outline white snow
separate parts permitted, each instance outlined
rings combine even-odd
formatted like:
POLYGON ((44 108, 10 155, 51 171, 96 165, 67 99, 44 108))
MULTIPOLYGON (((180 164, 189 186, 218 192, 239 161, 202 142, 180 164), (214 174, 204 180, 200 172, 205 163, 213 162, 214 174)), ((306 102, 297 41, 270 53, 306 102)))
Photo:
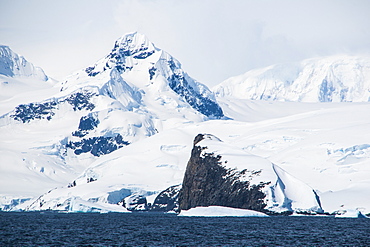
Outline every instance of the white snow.
POLYGON ((277 176, 277 180, 275 185, 272 189, 273 193, 271 191, 271 198, 269 199, 273 202, 268 204, 273 211, 276 206, 280 207, 275 211, 282 211, 287 208, 296 212, 304 211, 312 212, 316 212, 323 213, 320 203, 313 189, 306 184, 291 175, 277 165, 273 165, 273 169, 277 176))
MULTIPOLYGON (((69 175, 64 183, 64 187, 52 191, 48 200, 51 208, 72 196, 79 197, 86 201, 92 198, 99 198, 103 202, 110 192, 117 191, 125 188, 133 192, 143 190, 156 194, 172 185, 181 183, 190 154, 194 137, 200 133, 211 133, 223 141, 204 140, 210 151, 217 151, 226 160, 229 167, 247 168, 257 170, 265 168, 263 173, 255 179, 265 179, 261 176, 266 176, 271 179, 273 186, 276 178, 270 162, 272 162, 288 173, 295 179, 287 179, 294 193, 300 188, 308 192, 312 188, 319 195, 323 210, 330 213, 341 209, 342 204, 351 208, 360 208, 363 214, 370 213, 370 201, 367 193, 370 187, 370 168, 368 162, 366 145, 369 139, 370 119, 367 114, 369 103, 321 103, 311 104, 290 102, 290 103, 275 104, 261 101, 251 103, 256 105, 255 113, 276 112, 276 114, 265 115, 263 120, 259 120, 263 114, 259 114, 256 121, 252 110, 244 117, 254 120, 249 122, 240 122, 233 120, 214 120, 201 123, 183 124, 181 128, 176 127, 163 130, 159 133, 131 144, 110 154, 94 159, 89 158, 69 159, 70 168, 85 162, 86 171, 69 175), (74 180, 78 183, 75 188, 66 188, 67 184, 74 180), (86 183, 87 177, 97 177, 97 181, 86 183), (283 111, 289 112, 281 117, 283 111), (295 178, 301 181, 297 185, 295 178)), ((3 192, 17 195, 30 190, 33 186, 38 185, 46 190, 35 189, 33 195, 37 196, 47 190, 62 185, 51 181, 49 187, 43 184, 46 180, 42 177, 31 179, 29 184, 17 183, 15 179, 3 177, 3 192), (18 187, 18 193, 11 192, 18 187)), ((21 145, 15 142, 13 147, 8 146, 7 135, 3 135, 1 150, 19 150, 20 157, 27 141, 21 145)), ((15 176, 24 165, 14 163, 10 157, 17 157, 13 155, 5 159, 14 166, 2 166, 3 175, 9 169, 15 176)), ((23 138, 27 137, 33 140, 40 132, 26 132, 12 126, 23 138)), ((44 154, 33 151, 34 160, 38 163, 44 154)), ((297 209, 308 209, 314 206, 299 206, 299 200, 292 200, 297 202, 297 209)), ((28 168, 32 169, 32 163, 26 163, 28 168)), ((53 160, 53 156, 47 155, 48 159, 53 160)), ((14 137, 8 130, 9 138, 14 137)), ((27 171, 24 176, 30 179, 27 171)), ((291 198, 291 192, 286 191, 291 198)), ((46 170, 48 166, 43 163, 46 170)))
POLYGON ((263 213, 251 210, 241 209, 217 206, 210 206, 208 207, 198 207, 192 208, 188 210, 182 210, 179 216, 198 217, 267 217, 269 216, 263 213))
POLYGON ((353 210, 343 210, 339 212, 340 213, 334 216, 337 218, 367 218, 366 216, 362 214, 359 210, 351 209, 353 210))

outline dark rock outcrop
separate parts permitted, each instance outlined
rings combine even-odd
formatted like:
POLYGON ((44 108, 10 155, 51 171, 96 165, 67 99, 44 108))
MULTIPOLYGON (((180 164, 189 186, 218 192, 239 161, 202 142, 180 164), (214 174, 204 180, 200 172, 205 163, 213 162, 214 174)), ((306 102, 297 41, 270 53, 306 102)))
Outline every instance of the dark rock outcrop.
POLYGON ((87 138, 81 139, 81 141, 75 141, 77 142, 70 141, 67 143, 66 148, 72 149, 76 155, 79 155, 83 153, 87 153, 89 152, 93 155, 98 157, 112 152, 116 150, 125 146, 129 145, 130 143, 124 140, 123 139, 122 135, 118 134, 115 136, 103 136, 87 138))
POLYGON ((179 207, 178 198, 181 187, 181 185, 176 185, 168 188, 160 193, 156 198, 151 208, 150 209, 151 211, 160 212, 167 212, 172 211, 177 212, 179 211, 179 207))
MULTIPOLYGON (((121 205, 130 211, 135 212, 142 212, 144 211, 149 212, 164 213, 172 211, 173 212, 179 212, 179 207, 178 198, 179 192, 181 188, 181 185, 176 185, 168 188, 159 193, 154 200, 153 204, 147 202, 146 196, 151 195, 150 193, 148 194, 135 193, 133 194, 127 193, 127 189, 122 195, 115 195, 123 197, 118 204, 121 205)), ((119 193, 123 190, 119 191, 119 193)))
POLYGON ((122 198, 121 205, 126 208, 130 211, 148 211, 149 207, 146 197, 142 195, 138 194, 133 194, 129 196, 123 199, 122 198))
POLYGON ((84 109, 91 111, 95 108, 94 104, 90 102, 92 97, 97 95, 95 93, 84 90, 68 95, 67 97, 56 99, 55 98, 49 99, 43 102, 38 102, 26 104, 22 104, 16 107, 10 116, 12 119, 25 123, 27 123, 33 120, 37 120, 46 119, 50 121, 53 117, 58 109, 60 104, 62 104, 66 102, 72 106, 74 111, 80 111, 84 109))
POLYGON ((194 109, 206 116, 219 119, 224 117, 223 111, 216 101, 211 100, 210 98, 198 92, 191 86, 189 82, 193 80, 181 69, 181 65, 176 61, 172 58, 166 62, 172 73, 167 79, 169 83, 169 87, 176 93, 180 96, 194 109))
POLYGON ((265 194, 260 190, 270 182, 261 183, 256 185, 251 185, 249 180, 239 178, 247 176, 251 178, 257 175, 261 171, 252 171, 244 170, 240 171, 223 166, 221 162, 221 156, 206 152, 207 147, 203 147, 197 144, 204 139, 204 135, 200 134, 195 137, 194 144, 189 162, 188 162, 181 190, 179 196, 179 202, 180 210, 187 210, 199 206, 222 206, 260 211, 264 211, 266 205, 264 202, 265 194))
POLYGON ((61 101, 61 102, 65 101, 69 103, 73 108, 74 111, 80 110, 80 111, 84 109, 91 111, 95 108, 95 105, 94 104, 90 102, 90 100, 93 96, 97 96, 96 94, 87 90, 81 90, 81 92, 77 92, 70 95, 68 97, 61 101))
POLYGON ((218 104, 207 97, 205 97, 195 91, 189 84, 183 74, 178 74, 174 73, 170 78, 168 78, 170 88, 179 95, 194 109, 206 116, 216 118, 218 119, 224 117, 223 112, 221 108, 218 104))
POLYGON ((57 106, 57 102, 51 100, 51 101, 40 103, 38 103, 22 104, 16 107, 13 114, 9 117, 16 119, 15 120, 25 123, 27 123, 31 121, 31 120, 40 119, 44 119, 51 120, 52 118, 55 114, 53 111, 57 106))
POLYGON ((79 137, 81 138, 88 134, 90 130, 92 130, 97 127, 100 121, 99 120, 97 117, 91 114, 87 115, 89 116, 85 116, 81 117, 79 125, 78 130, 72 133, 73 136, 79 137))

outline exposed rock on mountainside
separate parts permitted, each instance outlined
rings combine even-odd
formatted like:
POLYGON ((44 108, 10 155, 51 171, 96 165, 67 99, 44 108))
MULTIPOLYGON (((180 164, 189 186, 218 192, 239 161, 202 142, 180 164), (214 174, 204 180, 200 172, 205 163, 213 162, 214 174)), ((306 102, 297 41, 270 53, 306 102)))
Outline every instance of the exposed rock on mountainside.
POLYGON ((146 196, 140 193, 135 193, 125 197, 121 200, 118 204, 124 207, 128 210, 134 212, 142 211, 159 212, 179 212, 179 203, 178 199, 180 188, 181 190, 181 185, 175 185, 166 189, 158 194, 153 203, 154 204, 148 203, 146 196))
POLYGON ((137 193, 129 196, 123 199, 119 204, 121 205, 130 211, 139 211, 162 212, 179 212, 179 205, 178 198, 181 187, 181 185, 176 185, 168 188, 158 194, 154 200, 153 204, 147 202, 146 196, 137 193))
POLYGON ((26 104, 22 104, 16 107, 15 110, 11 113, 10 117, 16 120, 24 123, 28 123, 32 120, 40 119, 44 119, 51 120, 61 103, 62 104, 67 103, 73 107, 73 111, 80 111, 83 109, 92 111, 96 106, 90 102, 91 97, 98 95, 92 93, 88 91, 81 91, 68 95, 68 97, 64 97, 59 99, 50 99, 43 102, 26 104))
POLYGON ((151 208, 151 211, 158 212, 167 212, 171 211, 178 212, 179 210, 179 203, 178 199, 179 193, 181 189, 181 185, 176 185, 168 188, 160 193, 156 198, 151 208))
POLYGON ((181 192, 179 197, 180 209, 185 210, 199 206, 223 206, 261 211, 267 206, 264 202, 265 194, 260 190, 271 182, 262 182, 257 185, 250 185, 249 179, 245 179, 246 177, 250 178, 257 175, 261 171, 251 171, 245 170, 239 171, 235 169, 226 168, 220 161, 221 156, 207 152, 207 147, 196 145, 205 138, 203 134, 200 134, 195 137, 194 144, 189 162, 188 162, 184 178, 181 192))

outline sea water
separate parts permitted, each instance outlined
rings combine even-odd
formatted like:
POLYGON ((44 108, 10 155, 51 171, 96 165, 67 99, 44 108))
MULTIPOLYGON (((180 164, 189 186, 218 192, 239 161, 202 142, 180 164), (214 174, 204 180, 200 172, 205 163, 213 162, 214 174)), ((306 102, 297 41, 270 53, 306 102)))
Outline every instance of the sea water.
POLYGON ((179 217, 175 215, 165 214, 137 213, 109 213, 105 214, 89 213, 72 213, 68 214, 47 212, 17 213, 0 213, 0 246, 370 246, 370 219, 360 219, 325 217, 267 217, 263 218, 251 217, 179 217))

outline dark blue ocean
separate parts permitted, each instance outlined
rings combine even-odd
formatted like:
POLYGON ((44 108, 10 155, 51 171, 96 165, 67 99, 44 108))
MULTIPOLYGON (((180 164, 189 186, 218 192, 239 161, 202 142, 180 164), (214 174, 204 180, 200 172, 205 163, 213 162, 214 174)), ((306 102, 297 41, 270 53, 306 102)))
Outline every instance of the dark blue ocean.
POLYGON ((226 217, 214 218, 192 217, 178 217, 174 215, 152 214, 142 213, 135 214, 113 213, 104 214, 86 213, 63 214, 59 213, 34 213, 0 213, 0 246, 370 246, 370 219, 344 219, 328 217, 290 217, 246 218, 226 217))

